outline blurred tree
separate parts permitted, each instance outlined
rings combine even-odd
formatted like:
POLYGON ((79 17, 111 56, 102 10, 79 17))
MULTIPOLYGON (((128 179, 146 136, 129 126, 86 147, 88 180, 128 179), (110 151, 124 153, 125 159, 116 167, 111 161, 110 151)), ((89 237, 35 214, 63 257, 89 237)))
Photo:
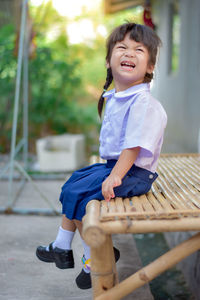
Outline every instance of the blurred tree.
MULTIPOLYGON (((86 136, 90 151, 98 150, 98 133, 100 125, 96 107, 98 99, 102 91, 102 87, 104 83, 106 74, 105 61, 105 39, 108 33, 116 26, 127 20, 142 23, 142 11, 141 7, 112 15, 105 16, 99 6, 98 11, 84 12, 73 20, 69 20, 65 17, 60 16, 50 1, 37 7, 30 7, 30 15, 32 19, 35 36, 36 50, 35 57, 29 61, 30 83, 29 126, 29 140, 31 147, 31 151, 34 151, 35 139, 45 135, 65 133, 65 132, 78 133, 83 132, 86 136), (91 20, 96 37, 78 44, 70 44, 69 39, 66 33, 66 26, 71 22, 79 22, 82 20, 91 20), (104 29, 104 34, 99 30, 99 26, 104 29)), ((0 66, 1 109, 0 114, 0 152, 9 151, 12 120, 12 111, 14 95, 16 68, 16 58, 13 54, 15 39, 14 27, 11 24, 1 29, 0 34, 0 53, 1 57, 0 66)), ((18 134, 23 129, 19 123, 18 134)))
MULTIPOLYGON (((97 118, 95 119, 91 110, 83 111, 76 98, 83 88, 80 75, 78 71, 80 62, 70 49, 67 38, 63 20, 53 8, 49 2, 44 8, 39 8, 35 12, 38 18, 37 11, 42 12, 42 25, 38 26, 37 19, 34 29, 36 33, 36 53, 34 58, 29 61, 30 96, 29 111, 29 140, 32 152, 35 147, 35 139, 48 134, 58 134, 68 132, 74 133, 81 132, 87 133, 91 127, 95 127, 97 122, 97 118), (54 25, 59 25, 59 29, 53 37, 49 33, 47 24, 51 24, 52 29, 54 25)), ((2 92, 0 116, 0 152, 9 152, 12 124, 12 110, 13 112, 15 82, 17 63, 17 59, 14 54, 15 44, 15 33, 13 25, 9 25, 2 28, 0 34, 0 53, 1 57, 0 70, 0 87, 2 92)), ((18 137, 21 138, 22 124, 22 104, 20 99, 18 131, 18 137)))
POLYGON ((1 106, 0 113, 0 152, 8 151, 10 143, 12 123, 12 109, 14 96, 14 92, 16 72, 17 63, 13 53, 15 37, 14 31, 14 27, 11 23, 1 28, 0 35, 0 82, 1 98, 0 102, 1 106))

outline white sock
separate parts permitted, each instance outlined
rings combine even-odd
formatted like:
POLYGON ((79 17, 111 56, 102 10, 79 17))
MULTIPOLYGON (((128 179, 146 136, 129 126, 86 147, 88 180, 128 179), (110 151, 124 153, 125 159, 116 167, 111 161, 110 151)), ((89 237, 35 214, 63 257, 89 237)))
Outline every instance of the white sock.
MULTIPOLYGON (((85 242, 81 237, 81 240, 83 245, 84 251, 84 255, 86 260, 90 259, 90 248, 85 242)), ((83 266, 83 270, 87 273, 90 273, 90 270, 89 270, 84 267, 83 266)))
MULTIPOLYGON (((52 246, 54 249, 55 247, 66 250, 70 250, 71 249, 71 245, 75 232, 70 231, 63 229, 60 225, 59 230, 56 239, 53 243, 52 246)), ((47 246, 46 250, 49 251, 49 246, 47 246)))

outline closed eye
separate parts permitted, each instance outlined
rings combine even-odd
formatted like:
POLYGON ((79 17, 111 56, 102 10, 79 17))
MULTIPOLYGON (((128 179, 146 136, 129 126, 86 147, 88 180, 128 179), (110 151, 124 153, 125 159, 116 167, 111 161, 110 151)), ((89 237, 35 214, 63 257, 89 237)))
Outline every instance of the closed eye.
POLYGON ((137 48, 136 51, 143 52, 144 52, 144 49, 142 48, 137 48))
POLYGON ((136 51, 143 52, 145 51, 141 48, 137 48, 136 51))
POLYGON ((126 49, 126 47, 121 45, 116 48, 126 49))

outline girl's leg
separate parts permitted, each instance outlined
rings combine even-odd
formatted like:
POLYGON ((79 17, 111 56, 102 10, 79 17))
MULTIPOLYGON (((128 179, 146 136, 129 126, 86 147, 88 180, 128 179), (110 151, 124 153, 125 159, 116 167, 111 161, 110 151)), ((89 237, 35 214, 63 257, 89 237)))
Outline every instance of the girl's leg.
POLYGON ((81 272, 76 279, 76 284, 77 282, 78 287, 83 289, 90 288, 91 286, 90 267, 90 248, 85 242, 82 237, 82 222, 77 220, 74 220, 74 222, 80 234, 83 247, 83 256, 82 258, 83 268, 81 272))
POLYGON ((74 235, 76 228, 76 226, 73 220, 68 219, 64 214, 62 217, 61 227, 60 225, 57 236, 55 240, 52 245, 54 249, 55 247, 66 250, 70 250, 71 249, 71 245, 74 235))
MULTIPOLYGON (((82 222, 78 220, 73 220, 75 224, 77 229, 78 229, 80 234, 83 247, 84 251, 84 256, 86 260, 89 260, 90 258, 90 248, 85 242, 82 237, 82 222)), ((88 273, 89 273, 89 270, 84 268, 84 271, 88 273)))
POLYGON ((74 220, 72 220, 68 219, 64 214, 62 217, 61 227, 63 228, 63 229, 75 232, 76 228, 76 226, 74 220))
POLYGON ((76 228, 76 226, 73 221, 67 218, 65 217, 67 216, 62 216, 62 220, 61 225, 59 228, 57 236, 54 242, 49 244, 51 245, 46 247, 42 246, 38 246, 36 250, 36 255, 41 261, 48 262, 54 262, 58 268, 63 269, 72 268, 74 267, 74 263, 73 252, 71 248, 71 244, 73 239, 76 228))
POLYGON ((76 227, 78 230, 81 236, 82 236, 82 228, 83 224, 82 226, 82 221, 81 221, 74 219, 73 222, 76 227))

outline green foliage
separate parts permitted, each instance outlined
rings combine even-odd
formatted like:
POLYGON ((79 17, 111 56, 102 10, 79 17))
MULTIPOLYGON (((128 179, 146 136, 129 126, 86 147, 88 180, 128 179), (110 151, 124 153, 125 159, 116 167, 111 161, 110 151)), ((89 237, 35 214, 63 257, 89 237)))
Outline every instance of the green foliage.
POLYGON ((69 61, 63 61, 56 57, 56 49, 48 47, 42 47, 37 49, 36 59, 30 62, 30 76, 32 100, 30 104, 30 111, 36 114, 30 113, 30 121, 33 122, 34 126, 38 124, 41 131, 41 124, 46 124, 57 125, 61 128, 60 122, 64 122, 63 127, 67 126, 67 120, 69 116, 69 107, 73 97, 74 89, 80 86, 80 78, 74 73, 78 64, 78 61, 67 62, 69 61))
MULTIPOLYGON (((83 43, 70 45, 66 31, 66 27, 69 21, 64 17, 60 16, 49 1, 38 7, 30 7, 30 22, 33 21, 33 30, 35 34, 36 49, 34 57, 29 60, 29 143, 31 152, 35 150, 35 140, 43 136, 53 134, 59 134, 67 132, 76 133, 85 133, 89 152, 98 148, 98 134, 100 127, 100 122, 97 113, 97 102, 102 90, 105 80, 106 73, 105 62, 105 38, 98 31, 98 26, 102 23, 108 32, 116 26, 127 20, 141 22, 141 8, 136 9, 136 17, 133 18, 133 11, 129 10, 110 16, 105 16, 99 7, 99 13, 94 12, 88 13, 83 12, 81 16, 75 18, 74 21, 79 21, 83 19, 91 19, 96 35, 96 39, 83 43)), ((4 152, 9 151, 12 125, 12 113, 14 104, 15 82, 17 63, 17 58, 14 54, 16 34, 13 25, 7 25, 0 29, 0 79, 1 99, 0 122, 0 152, 4 152)), ((20 99, 19 119, 18 128, 18 137, 21 138, 22 124, 22 100, 20 99)))
POLYGON ((14 36, 14 28, 12 24, 8 25, 3 27, 0 32, 0 82, 1 98, 0 105, 1 103, 0 116, 0 151, 7 150, 9 146, 9 142, 11 134, 12 120, 12 110, 14 94, 15 80, 16 72, 16 68, 17 64, 16 59, 13 54, 15 34, 14 36))
MULTIPOLYGON (((92 105, 89 109, 85 106, 81 106, 79 102, 80 93, 83 89, 79 70, 80 66, 80 60, 74 56, 70 48, 65 32, 61 29, 54 40, 49 40, 46 35, 44 26, 41 31, 37 33, 37 37, 36 41, 37 47, 34 59, 29 60, 29 80, 30 84, 29 103, 29 139, 31 150, 34 150, 35 144, 35 139, 48 134, 59 134, 67 132, 76 133, 84 132, 85 133, 89 132, 92 127, 96 127, 97 122, 96 106, 92 105)), ((0 53, 1 57, 0 74, 0 86, 2 94, 1 100, 0 121, 0 128, 1 152, 9 151, 12 126, 14 100, 17 59, 14 54, 15 42, 15 34, 13 26, 9 25, 2 28, 0 34, 0 53)), ((22 134, 22 100, 20 99, 18 123, 18 139, 20 139, 22 134)))

